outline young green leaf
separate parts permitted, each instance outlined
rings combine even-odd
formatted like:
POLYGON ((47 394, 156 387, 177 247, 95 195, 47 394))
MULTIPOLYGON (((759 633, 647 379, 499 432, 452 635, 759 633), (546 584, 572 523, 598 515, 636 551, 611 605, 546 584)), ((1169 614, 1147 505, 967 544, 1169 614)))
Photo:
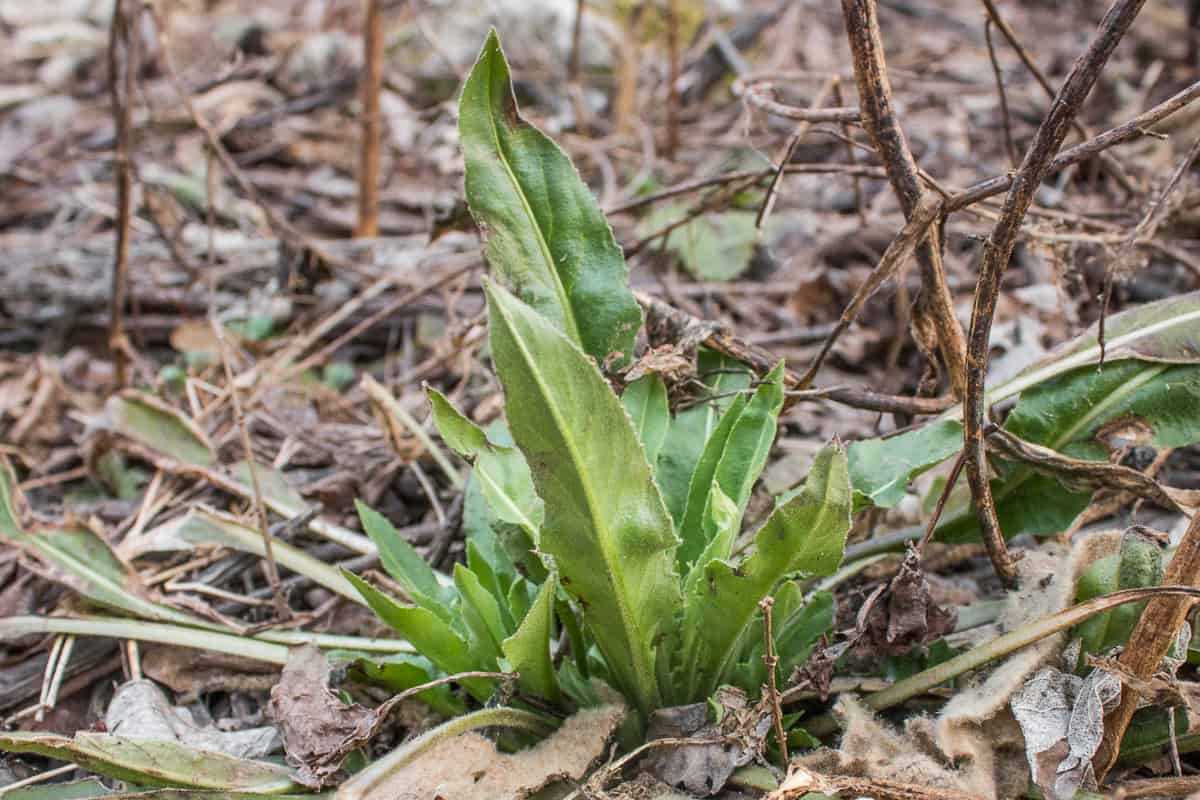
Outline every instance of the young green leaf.
POLYGON ((661 702, 654 665, 654 642, 660 626, 678 605, 679 585, 674 566, 674 548, 679 542, 629 418, 593 361, 535 311, 498 285, 487 285, 492 357, 505 391, 507 415, 514 439, 530 464, 538 493, 545 501, 546 513, 538 548, 554 559, 562 586, 579 601, 589 627, 608 662, 617 685, 644 716, 661 702))
POLYGON ((477 663, 495 663, 501 655, 500 644, 510 633, 504 623, 499 604, 494 596, 484 588, 475 574, 460 563, 455 565, 454 580, 462 598, 461 613, 473 654, 473 660, 477 663))
POLYGON ((508 69, 497 35, 492 30, 464 86, 459 110, 459 129, 466 165, 466 192, 469 208, 486 236, 487 260, 500 281, 603 365, 612 353, 621 353, 620 363, 632 356, 634 337, 641 324, 641 311, 628 287, 628 270, 608 222, 567 156, 553 141, 519 115, 508 69))
MULTIPOLYGON (((443 618, 423 607, 404 605, 347 570, 344 575, 356 588, 381 620, 400 633, 423 655, 427 657, 440 669, 449 674, 477 670, 494 668, 494 664, 479 663, 474 660, 467 641, 443 618)), ((485 701, 491 695, 492 682, 479 679, 469 679, 462 683, 476 700, 485 701)))
POLYGON ((621 400, 633 423, 635 431, 642 444, 649 463, 655 464, 666 436, 670 420, 670 416, 666 386, 660 375, 650 373, 634 381, 627 386, 621 400))
POLYGON ((677 413, 672 419, 655 468, 655 478, 677 527, 681 526, 695 470, 710 439, 729 408, 739 398, 743 398, 741 391, 747 389, 750 384, 751 373, 745 365, 705 348, 700 348, 698 354, 698 374, 708 389, 709 397, 696 404, 677 413))
POLYGON ((535 545, 544 514, 543 502, 536 492, 524 457, 517 449, 493 443, 481 429, 455 409, 441 393, 427 387, 435 422, 443 438, 451 448, 474 463, 476 477, 490 508, 498 519, 521 528, 529 538, 529 544, 535 545))
POLYGON ((502 642, 501 647, 509 666, 520 675, 519 684, 525 691, 554 703, 558 702, 560 695, 558 683, 551 657, 550 648, 554 635, 555 596, 557 591, 557 581, 552 575, 541 587, 536 599, 514 634, 502 642))
POLYGON ((739 524, 752 490, 765 464, 775 437, 778 417, 783 401, 783 362, 779 363, 766 377, 730 424, 727 436, 722 437, 727 418, 739 407, 736 402, 726 414, 705 449, 694 473, 681 529, 682 544, 679 549, 678 560, 682 568, 692 562, 714 534, 715 529, 706 523, 711 494, 708 489, 714 479, 738 510, 734 528, 739 524))
POLYGON ((851 496, 846 455, 840 443, 836 441, 818 455, 802 488, 778 507, 755 536, 755 551, 737 566, 724 560, 713 560, 704 565, 702 578, 694 583, 695 589, 686 598, 682 629, 683 642, 679 673, 687 677, 676 700, 686 702, 712 693, 736 659, 739 639, 757 612, 757 603, 771 592, 781 579, 790 573, 831 574, 840 563, 851 521, 851 496))
POLYGON ((489 446, 488 440, 484 431, 458 411, 442 393, 426 384, 425 391, 431 405, 434 422, 442 438, 450 448, 463 457, 472 459, 489 446))
POLYGON ((356 509, 365 531, 378 548, 382 564, 392 578, 396 580, 415 603, 448 620, 449 608, 456 600, 454 591, 449 587, 442 585, 434 571, 425 560, 396 530, 387 519, 360 501, 356 501, 356 509))

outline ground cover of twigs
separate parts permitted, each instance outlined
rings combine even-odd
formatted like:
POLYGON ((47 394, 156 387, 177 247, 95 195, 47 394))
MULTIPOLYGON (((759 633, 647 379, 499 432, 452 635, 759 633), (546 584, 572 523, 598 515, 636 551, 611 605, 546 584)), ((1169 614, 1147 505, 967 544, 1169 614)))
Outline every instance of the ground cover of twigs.
POLYGON ((1008 0, 657 0, 205 0, 0 1, 0 798, 647 798, 959 798, 1200 796, 1200 650, 1189 620, 1200 589, 1200 181, 1200 2, 1008 0))

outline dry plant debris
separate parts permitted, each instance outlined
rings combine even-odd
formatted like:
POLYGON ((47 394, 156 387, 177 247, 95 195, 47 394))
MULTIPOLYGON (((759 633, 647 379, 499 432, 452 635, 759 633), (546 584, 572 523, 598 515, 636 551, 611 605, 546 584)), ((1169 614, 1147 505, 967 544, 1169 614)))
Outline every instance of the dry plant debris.
POLYGON ((1195 655, 1189 631, 1200 543, 1200 327, 1198 3, 880 2, 473 0, 215 0, 177 3, 0 1, 0 651, 0 795, 12 800, 121 791, 113 781, 169 787, 159 794, 338 791, 361 758, 378 765, 445 719, 517 708, 519 726, 441 740, 371 791, 373 797, 528 797, 555 780, 584 796, 968 797, 1071 796, 1080 787, 1127 798, 1195 793, 1195 655), (561 351, 584 352, 567 396, 592 398, 560 446, 530 447, 558 410, 517 396, 514 352, 537 344, 531 376, 561 351), (572 447, 608 456, 609 473, 589 484, 614 535, 592 551, 562 485, 572 447), (1131 600, 1010 653, 988 655, 990 643, 1117 592, 1131 600), (493 24, 507 52, 465 93, 493 112, 460 114, 460 91, 493 24), (604 676, 636 709, 620 736, 614 709, 578 711, 605 698, 604 676), (600 563, 639 575, 608 593, 600 563), (637 619, 623 628, 591 624, 609 610, 637 619), (760 593, 775 598, 770 630, 756 612, 760 593), (265 759, 282 741, 288 767, 265 759))

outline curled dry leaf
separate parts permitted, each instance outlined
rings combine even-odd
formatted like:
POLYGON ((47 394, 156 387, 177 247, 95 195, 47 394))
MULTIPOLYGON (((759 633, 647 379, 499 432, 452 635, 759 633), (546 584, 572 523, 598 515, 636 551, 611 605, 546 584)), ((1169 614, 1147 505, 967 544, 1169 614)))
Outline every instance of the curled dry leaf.
POLYGON ((708 719, 708 703, 697 703, 657 710, 650 717, 647 739, 693 739, 693 743, 664 746, 652 750, 642 763, 645 768, 666 783, 698 796, 710 796, 720 791, 736 768, 746 765, 761 753, 772 723, 771 703, 765 698, 752 706, 743 690, 732 687, 723 687, 717 693, 716 698, 721 708, 721 719, 710 723, 708 719))
POLYGON ((292 650, 279 683, 272 689, 269 712, 279 727, 283 740, 288 763, 296 768, 296 780, 312 788, 322 788, 338 772, 344 759, 349 752, 369 739, 377 729, 383 707, 373 710, 356 704, 346 705, 328 688, 331 666, 323 652, 316 645, 306 645, 292 650))
POLYGON ((272 727, 259 727, 236 731, 224 731, 198 724, 186 708, 172 706, 163 690, 150 680, 136 680, 125 683, 118 688, 105 714, 105 724, 109 733, 131 739, 144 739, 158 741, 173 741, 202 750, 223 753, 237 758, 250 759, 260 758, 276 751, 281 744, 278 732, 272 727))
POLYGON ((940 607, 932 597, 929 585, 922 570, 920 556, 915 549, 910 549, 886 591, 869 599, 867 607, 860 614, 860 633, 862 637, 857 646, 860 652, 865 648, 874 658, 881 654, 898 655, 906 653, 916 647, 924 646, 953 631, 957 620, 957 610, 940 607))
POLYGON ((1121 683, 1117 677, 1101 670, 1094 670, 1084 679, 1051 667, 1043 667, 1012 700, 1011 707, 1025 737, 1027 757, 1034 781, 1049 800, 1069 799, 1080 789, 1095 788, 1095 777, 1091 762, 1103 735, 1103 716, 1114 708, 1120 697, 1121 683))

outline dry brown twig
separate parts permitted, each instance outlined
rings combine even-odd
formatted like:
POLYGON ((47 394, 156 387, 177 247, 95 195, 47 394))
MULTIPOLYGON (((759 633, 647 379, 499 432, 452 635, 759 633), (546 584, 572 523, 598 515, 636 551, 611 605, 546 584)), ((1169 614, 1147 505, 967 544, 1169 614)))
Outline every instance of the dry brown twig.
MULTIPOLYGON (((1038 84, 1047 98, 1053 101, 1055 97, 1055 91, 1028 51, 1023 45, 1012 28, 1001 15, 993 0, 982 0, 989 21, 995 25, 1018 56, 1022 63, 1038 84)), ((1125 191, 1132 195, 1137 192, 1137 188, 1132 184, 1119 163, 1109 153, 1099 152, 1097 156, 1107 172, 1118 182, 1125 191)), ((1077 119, 1073 119, 1070 124, 1084 142, 1092 137, 1092 132, 1077 119)))
MULTIPOLYGON (((875 0, 842 0, 843 16, 853 58, 863 125, 883 162, 906 219, 913 217, 925 192, 917 167, 893 108, 891 86, 888 78, 875 0)), ((932 321, 937 337, 939 350, 955 396, 961 396, 965 388, 963 373, 966 349, 962 328, 956 317, 942 259, 939 228, 933 226, 915 251, 921 272, 923 295, 921 302, 932 321)))
POLYGON ((116 0, 113 7, 108 46, 108 77, 116 136, 114 157, 117 181, 117 217, 114 227, 116 237, 111 282, 109 322, 109 347, 113 358, 118 388, 127 385, 130 344, 124 328, 124 316, 128 293, 128 263, 132 209, 133 170, 131 155, 131 108, 133 101, 133 88, 138 62, 137 49, 138 35, 131 35, 132 26, 140 14, 131 21, 126 0, 116 0))
POLYGON ((807 388, 815 378, 829 352, 837 340, 857 317, 863 306, 885 281, 898 273, 912 255, 918 245, 926 236, 931 226, 940 214, 941 203, 933 194, 926 194, 913 210, 907 222, 888 245, 878 263, 844 309, 834 329, 824 341, 820 350, 805 374, 800 379, 800 388, 807 388))
POLYGON ((379 224, 379 194, 380 148, 382 133, 382 118, 380 110, 380 97, 383 80, 383 64, 384 48, 381 0, 366 0, 367 12, 364 30, 365 79, 362 85, 362 137, 358 181, 358 219, 355 233, 356 237, 373 237, 378 235, 379 224))
POLYGON ((990 333, 1001 281, 1014 248, 1024 215, 1032 203, 1034 194, 1049 170, 1074 117, 1093 86, 1109 56, 1142 7, 1144 0, 1117 0, 1106 13, 1092 42, 1074 65, 1037 132, 1020 168, 1015 174, 1000 217, 987 240, 975 294, 968 343, 964 405, 964 432, 965 466, 982 538, 998 575, 1007 586, 1016 584, 1016 570, 1000 529, 988 476, 983 432, 985 423, 985 388, 990 333))
POLYGON ((789 764, 787 737, 784 729, 782 708, 776 673, 779 659, 774 650, 772 610, 774 603, 774 597, 765 597, 758 605, 763 614, 765 651, 762 659, 767 671, 768 682, 767 694, 771 702, 774 729, 783 765, 789 764))

